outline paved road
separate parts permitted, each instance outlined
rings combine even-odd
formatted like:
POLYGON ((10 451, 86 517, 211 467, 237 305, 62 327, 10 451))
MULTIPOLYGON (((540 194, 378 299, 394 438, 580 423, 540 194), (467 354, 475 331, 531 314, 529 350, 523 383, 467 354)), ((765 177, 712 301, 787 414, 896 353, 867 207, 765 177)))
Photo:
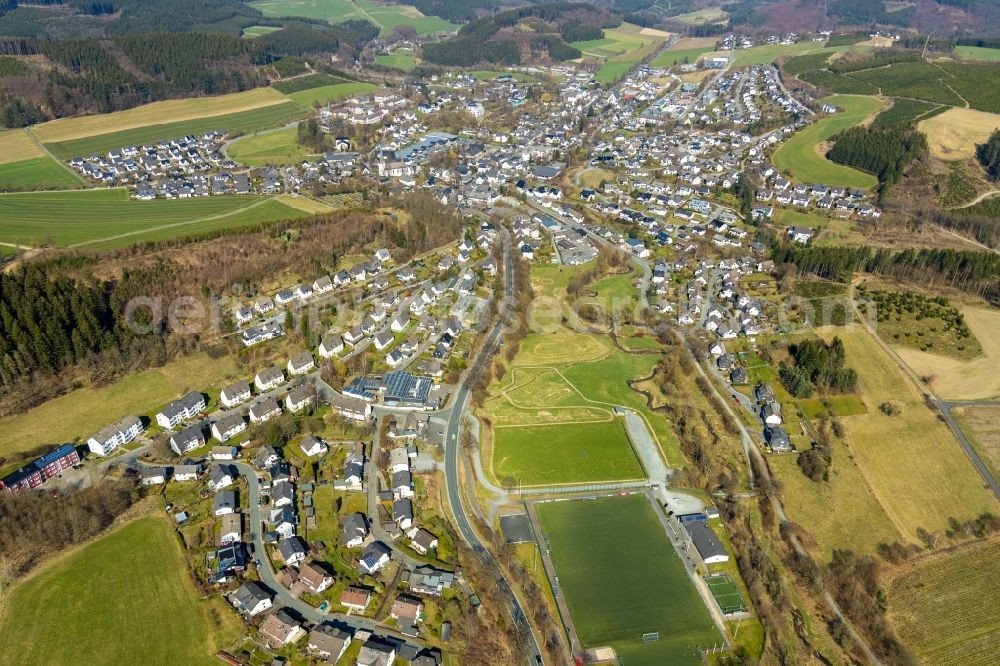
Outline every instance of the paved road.
POLYGON ((460 387, 455 391, 451 407, 438 413, 446 417, 445 436, 445 471, 448 502, 460 534, 484 565, 487 571, 495 573, 495 581, 523 641, 530 639, 530 660, 541 659, 541 652, 530 623, 517 596, 490 552, 482 543, 472 526, 465 511, 460 488, 458 450, 460 445, 459 436, 462 419, 468 407, 468 400, 474 380, 486 366, 493 353, 498 349, 502 340, 502 333, 508 319, 508 312, 513 294, 513 266, 510 249, 510 239, 506 229, 501 227, 504 250, 505 297, 500 305, 501 314, 497 323, 487 336, 479 353, 460 387))

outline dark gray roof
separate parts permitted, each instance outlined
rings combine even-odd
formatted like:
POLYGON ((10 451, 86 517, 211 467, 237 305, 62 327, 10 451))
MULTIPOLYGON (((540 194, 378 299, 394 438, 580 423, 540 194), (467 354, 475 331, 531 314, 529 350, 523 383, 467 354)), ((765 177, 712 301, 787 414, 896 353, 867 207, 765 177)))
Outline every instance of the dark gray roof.
POLYGON ((712 529, 703 521, 698 520, 685 524, 685 528, 692 540, 698 552, 703 559, 707 559, 716 556, 729 556, 712 529))

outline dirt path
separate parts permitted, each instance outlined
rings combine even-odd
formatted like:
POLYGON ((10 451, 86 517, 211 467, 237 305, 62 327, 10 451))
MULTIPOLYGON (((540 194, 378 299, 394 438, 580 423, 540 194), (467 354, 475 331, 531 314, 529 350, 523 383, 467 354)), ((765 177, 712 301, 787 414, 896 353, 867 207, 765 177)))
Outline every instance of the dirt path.
POLYGON ((970 207, 993 195, 1000 194, 1000 189, 991 189, 987 191, 980 194, 975 198, 969 202, 956 207, 953 210, 961 209, 970 207))

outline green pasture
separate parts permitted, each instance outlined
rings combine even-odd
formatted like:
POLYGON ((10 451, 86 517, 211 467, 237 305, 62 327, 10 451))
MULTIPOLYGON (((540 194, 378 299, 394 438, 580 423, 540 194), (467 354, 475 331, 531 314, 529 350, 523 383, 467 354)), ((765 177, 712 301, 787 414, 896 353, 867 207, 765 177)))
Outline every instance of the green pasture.
POLYGON ((311 109, 316 104, 325 104, 329 102, 333 102, 376 89, 374 85, 363 82, 346 82, 304 90, 290 94, 289 97, 297 104, 303 107, 311 109))
POLYGON ((128 245, 139 241, 158 240, 268 220, 302 217, 303 213, 267 196, 220 196, 175 200, 158 199, 150 201, 138 201, 130 198, 126 190, 118 188, 61 192, 10 194, 0 195, 0 218, 9 221, 0 227, 0 241, 30 245, 52 244, 57 247, 80 246, 103 249, 128 245))
POLYGON ((416 66, 416 62, 412 53, 402 52, 395 52, 397 53, 380 54, 375 57, 376 63, 381 66, 406 71, 412 71, 416 66))
POLYGON ((269 26, 250 26, 243 30, 242 36, 246 38, 254 38, 262 36, 280 29, 279 27, 269 26))
POLYGON ((829 186, 868 188, 874 187, 877 183, 877 177, 857 170, 833 163, 820 153, 820 145, 839 132, 862 122, 881 108, 882 102, 874 97, 850 96, 841 95, 827 98, 821 102, 832 104, 842 109, 838 113, 813 123, 797 133, 782 145, 772 156, 772 162, 777 169, 792 176, 798 181, 809 183, 822 183, 829 186))
POLYGON ((8 638, 16 637, 16 658, 2 663, 37 664, 81 663, 88 664, 170 663, 210 666, 219 662, 213 653, 239 637, 241 624, 219 598, 201 600, 193 588, 181 548, 165 514, 136 519, 47 566, 8 592, 0 621, 8 638), (87 628, 73 633, 71 640, 55 640, 70 627, 87 628))
POLYGON ((245 136, 233 142, 228 149, 228 156, 238 163, 251 166, 280 165, 289 165, 301 163, 312 155, 311 150, 297 142, 297 127, 292 127, 245 136))
POLYGON ((69 189, 81 187, 82 183, 81 179, 56 162, 51 158, 46 156, 19 161, 0 164, 0 191, 18 191, 64 189, 69 189))
POLYGON ((685 49, 671 50, 664 51, 651 61, 651 67, 664 68, 686 63, 695 64, 701 55, 713 51, 713 47, 697 47, 685 49))

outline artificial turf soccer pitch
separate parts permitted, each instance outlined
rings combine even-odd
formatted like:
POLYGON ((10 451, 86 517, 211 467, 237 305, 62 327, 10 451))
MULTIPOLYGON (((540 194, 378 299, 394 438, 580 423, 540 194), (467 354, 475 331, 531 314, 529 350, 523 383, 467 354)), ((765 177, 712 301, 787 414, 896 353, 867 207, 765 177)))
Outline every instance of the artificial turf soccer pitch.
POLYGON ((706 583, 721 610, 725 614, 730 614, 738 612, 746 612, 748 608, 737 586, 727 574, 723 574, 714 576, 709 576, 705 578, 706 583))
POLYGON ((649 499, 641 494, 536 503, 533 507, 541 527, 541 548, 550 548, 550 557, 559 580, 556 591, 564 596, 575 628, 584 649, 612 645, 625 666, 665 666, 701 663, 696 648, 721 644, 722 639, 702 599, 690 580, 683 565, 669 541, 649 499), (660 641, 642 642, 642 635, 659 631, 660 641))

